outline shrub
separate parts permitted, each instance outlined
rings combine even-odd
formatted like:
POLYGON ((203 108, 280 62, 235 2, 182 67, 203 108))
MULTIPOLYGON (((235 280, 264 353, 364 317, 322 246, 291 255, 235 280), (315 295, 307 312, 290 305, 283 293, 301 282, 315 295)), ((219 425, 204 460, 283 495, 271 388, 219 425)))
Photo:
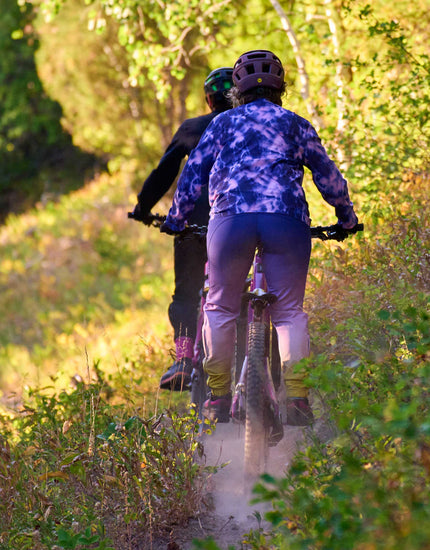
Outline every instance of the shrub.
POLYGON ((75 390, 47 396, 43 391, 33 391, 21 414, 12 417, 1 417, 2 433, 0 463, 0 544, 2 549, 89 548, 106 549, 148 544, 151 537, 173 523, 183 523, 200 509, 207 470, 194 459, 202 449, 197 436, 200 423, 192 413, 181 416, 169 411, 148 419, 143 418, 124 403, 112 404, 105 384, 99 382, 88 385, 78 381, 75 390))

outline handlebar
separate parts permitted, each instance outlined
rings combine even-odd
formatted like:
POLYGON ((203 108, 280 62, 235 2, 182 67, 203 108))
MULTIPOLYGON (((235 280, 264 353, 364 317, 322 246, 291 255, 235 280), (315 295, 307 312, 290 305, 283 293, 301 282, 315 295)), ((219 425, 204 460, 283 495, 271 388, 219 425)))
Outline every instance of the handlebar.
MULTIPOLYGON (((166 219, 166 215, 154 214, 150 213, 145 216, 145 219, 141 219, 135 216, 133 212, 128 212, 128 218, 130 218, 143 223, 148 226, 160 228, 163 224, 166 219)), ((207 232, 207 226, 189 225, 182 230, 172 233, 173 235, 184 238, 191 235, 201 237, 205 237, 207 232)))
POLYGON ((135 216, 134 212, 128 212, 128 218, 136 220, 141 222, 148 226, 159 227, 163 224, 166 218, 166 216, 158 214, 159 213, 154 214, 150 213, 146 215, 144 219, 135 216))
MULTIPOLYGON (((311 237, 323 240, 331 240, 342 241, 348 236, 364 230, 364 225, 360 223, 351 229, 344 229, 338 224, 327 226, 319 226, 311 227, 311 237)), ((160 228, 167 218, 164 215, 148 213, 143 220, 136 217, 133 212, 128 212, 128 217, 137 221, 140 221, 146 225, 160 228)), ((207 232, 207 226, 189 225, 182 230, 174 233, 175 235, 182 236, 193 234, 193 235, 204 236, 207 232)))
POLYGON ((311 238, 318 238, 322 240, 333 240, 342 241, 348 236, 364 230, 364 224, 360 223, 354 227, 350 229, 344 229, 338 224, 327 226, 319 226, 311 227, 311 238))

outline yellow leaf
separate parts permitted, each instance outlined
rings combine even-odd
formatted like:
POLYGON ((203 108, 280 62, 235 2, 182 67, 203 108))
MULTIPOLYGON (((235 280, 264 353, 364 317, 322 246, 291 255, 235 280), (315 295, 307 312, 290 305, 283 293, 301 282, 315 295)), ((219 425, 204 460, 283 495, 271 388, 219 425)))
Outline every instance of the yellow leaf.
POLYGON ((68 432, 72 425, 72 422, 68 420, 67 420, 63 423, 62 432, 64 436, 67 432, 68 432))
POLYGON ((24 451, 23 455, 26 456, 31 456, 36 453, 39 449, 37 447, 33 446, 30 446, 24 451))
POLYGON ((118 484, 120 480, 117 478, 113 476, 109 475, 105 474, 107 475, 104 475, 104 479, 109 483, 111 483, 118 484))
POLYGON ((69 479, 69 476, 65 473, 60 471, 56 471, 54 472, 48 472, 42 475, 37 478, 41 481, 46 481, 49 479, 61 479, 65 480, 69 479))
POLYGON ((75 332, 84 338, 86 338, 88 337, 88 333, 86 329, 81 325, 79 324, 75 324, 74 329, 75 332))

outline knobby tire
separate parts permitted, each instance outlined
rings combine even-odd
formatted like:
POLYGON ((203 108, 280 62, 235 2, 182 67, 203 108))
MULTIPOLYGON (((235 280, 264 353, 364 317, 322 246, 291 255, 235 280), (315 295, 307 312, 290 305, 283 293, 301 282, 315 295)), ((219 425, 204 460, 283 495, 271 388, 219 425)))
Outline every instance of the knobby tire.
POLYGON ((251 481, 263 472, 265 468, 268 450, 268 438, 265 417, 265 326, 262 322, 258 322, 249 323, 248 354, 248 364, 246 380, 246 408, 244 464, 245 478, 251 481))

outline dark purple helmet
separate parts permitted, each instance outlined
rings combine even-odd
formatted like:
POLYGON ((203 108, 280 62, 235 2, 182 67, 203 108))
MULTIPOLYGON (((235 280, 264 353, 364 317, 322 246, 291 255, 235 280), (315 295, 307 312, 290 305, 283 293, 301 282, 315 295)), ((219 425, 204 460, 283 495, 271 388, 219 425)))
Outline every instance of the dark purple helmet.
POLYGON ((255 87, 267 87, 279 90, 282 88, 284 81, 284 70, 280 59, 270 51, 266 50, 253 50, 242 54, 236 62, 233 69, 233 84, 243 93, 255 87))

